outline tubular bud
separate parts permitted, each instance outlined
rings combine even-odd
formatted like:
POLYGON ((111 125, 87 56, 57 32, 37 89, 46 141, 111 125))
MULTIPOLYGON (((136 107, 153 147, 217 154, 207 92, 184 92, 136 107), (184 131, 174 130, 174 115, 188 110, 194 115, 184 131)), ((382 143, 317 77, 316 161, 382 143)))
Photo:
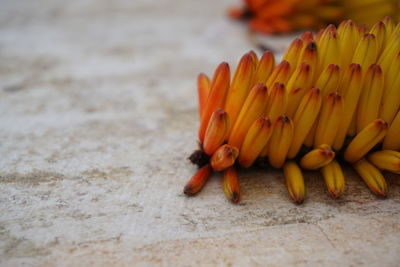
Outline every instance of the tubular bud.
POLYGON ((233 77, 232 82, 227 95, 225 106, 225 110, 229 115, 233 125, 234 124, 241 108, 251 88, 254 70, 253 58, 250 53, 246 53, 241 59, 233 77))
POLYGON ((306 193, 303 176, 301 170, 298 166, 294 161, 289 161, 284 164, 283 169, 284 174, 286 181, 288 189, 288 191, 291 197, 296 204, 300 204, 304 201, 306 193))
POLYGON ((208 124, 203 145, 203 149, 206 154, 211 155, 221 146, 226 139, 229 127, 229 117, 227 113, 221 109, 217 109, 212 115, 208 124))
POLYGON ((287 105, 287 96, 284 84, 280 83, 275 83, 269 95, 265 115, 273 121, 280 115, 285 113, 287 105))
POLYGON ((268 144, 268 159, 271 166, 275 168, 281 168, 285 161, 293 136, 293 123, 289 117, 285 115, 280 115, 277 119, 274 124, 272 135, 268 144))
POLYGON ((358 30, 355 24, 352 20, 348 20, 343 23, 340 24, 337 31, 339 38, 339 46, 341 53, 341 65, 340 65, 342 69, 346 69, 350 64, 354 53, 357 46, 360 38, 358 30))
POLYGON ((303 47, 303 42, 300 38, 296 38, 291 44, 287 50, 286 51, 285 55, 283 56, 283 60, 285 60, 289 63, 293 70, 298 64, 298 60, 299 58, 298 56, 300 53, 303 47))
POLYGON ((340 70, 338 65, 333 64, 329 64, 326 68, 321 74, 314 86, 320 89, 322 94, 322 98, 324 98, 331 93, 337 91, 340 79, 340 70))
POLYGON ((240 188, 236 170, 234 167, 229 167, 224 171, 223 182, 223 190, 226 197, 230 200, 235 203, 238 203, 240 199, 240 188))
POLYGON ((304 155, 300 161, 300 166, 304 169, 311 170, 315 170, 320 168, 328 164, 333 160, 335 156, 335 152, 331 150, 330 146, 324 144, 309 152, 305 155, 304 155))
POLYGON ((379 110, 383 92, 384 81, 382 71, 379 65, 374 64, 369 67, 365 77, 363 86, 359 100, 357 114, 357 119, 356 124, 357 128, 357 132, 359 132, 374 120, 378 118, 379 110))
POLYGON ((201 119, 205 104, 206 104, 207 100, 210 90, 210 82, 208 77, 204 73, 200 73, 198 76, 197 84, 198 92, 198 99, 199 113, 200 121, 201 119))
POLYGON ((381 197, 386 197, 387 193, 387 184, 385 179, 379 170, 365 159, 360 159, 362 160, 357 161, 353 166, 356 171, 361 177, 373 193, 381 197))
POLYGON ((302 99, 296 112, 293 121, 294 127, 294 131, 292 143, 288 153, 288 158, 292 159, 296 156, 300 149, 309 131, 317 117, 319 111, 321 106, 321 96, 319 88, 311 88, 305 95, 302 99))
POLYGON ((344 102, 343 104, 342 98, 339 94, 335 92, 328 95, 322 105, 322 109, 320 114, 318 123, 316 129, 314 140, 314 147, 318 147, 323 144, 332 145, 336 136, 340 122, 341 122, 343 114, 344 102))
POLYGON ((272 52, 267 50, 264 53, 257 65, 254 77, 252 84, 265 83, 275 67, 275 60, 274 56, 272 52))
POLYGON ((399 110, 388 130, 383 143, 383 149, 388 149, 393 150, 400 151, 400 140, 399 136, 400 130, 400 110, 399 110))
POLYGON ((365 155, 377 144, 384 138, 388 129, 388 126, 386 122, 378 118, 369 124, 353 138, 351 142, 347 147, 344 153, 344 157, 347 162, 353 163, 361 159, 365 155))
POLYGON ((333 161, 321 168, 321 172, 323 175, 327 188, 328 191, 333 198, 339 198, 343 193, 345 189, 345 180, 342 169, 341 168, 339 164, 336 160, 333 160, 333 161))
POLYGON ((207 99, 207 102, 202 113, 202 117, 200 126, 199 131, 199 139, 202 143, 204 140, 205 134, 208 124, 210 118, 212 114, 216 109, 224 107, 226 95, 228 91, 229 87, 230 79, 230 71, 229 66, 225 61, 219 65, 214 74, 209 95, 207 99))
POLYGON ((212 169, 210 165, 205 165, 205 166, 199 169, 196 173, 188 182, 185 186, 184 189, 184 193, 187 195, 193 195, 197 193, 201 190, 211 174, 212 174, 212 169))
POLYGON ((365 34, 357 46, 355 52, 353 56, 352 63, 356 63, 361 65, 362 69, 365 70, 372 64, 376 62, 378 49, 376 39, 374 35, 372 34, 365 34))
POLYGON ((255 120, 263 115, 265 111, 268 95, 267 88, 262 84, 256 84, 253 88, 247 97, 244 104, 240 111, 239 115, 232 129, 228 142, 231 145, 240 148, 249 129, 251 125, 255 120))
MULTIPOLYGON (((314 77, 316 72, 317 72, 318 56, 317 46, 315 42, 311 42, 304 46, 299 58, 299 63, 305 62, 308 63, 311 69, 312 73, 311 77, 313 77, 314 77)), ((313 81, 314 78, 312 78, 313 81)))
POLYGON ((280 64, 276 66, 272 73, 269 77, 266 83, 267 88, 272 88, 273 85, 278 82, 281 83, 285 84, 289 78, 290 76, 290 70, 291 66, 290 65, 287 61, 283 60, 280 64))
POLYGON ((261 151, 268 142, 272 133, 272 125, 269 119, 264 117, 261 117, 255 121, 250 128, 245 138, 241 148, 239 156, 238 161, 241 166, 246 168, 250 167, 259 155, 261 151))
POLYGON ((238 157, 239 151, 237 148, 229 145, 224 145, 217 149, 217 150, 212 156, 210 161, 211 165, 212 168, 217 171, 222 171, 231 166, 235 163, 236 158, 238 157))
POLYGON ((370 162, 378 168, 382 170, 386 170, 395 173, 400 173, 400 152, 392 150, 380 150, 382 151, 377 151, 372 153, 367 156, 369 162, 370 162))
POLYGON ((381 104, 380 105, 379 117, 384 120, 389 124, 391 124, 394 118, 400 107, 400 74, 399 76, 400 70, 400 52, 392 63, 390 67, 386 72, 384 82, 384 87, 381 104))
POLYGON ((377 45, 378 55, 379 56, 381 50, 385 43, 386 35, 386 29, 385 25, 382 21, 378 21, 372 28, 370 31, 370 34, 373 34, 376 38, 377 45))
POLYGON ((319 47, 319 61, 318 66, 317 73, 319 72, 318 70, 322 70, 326 68, 329 64, 334 64, 338 65, 341 63, 340 60, 339 46, 336 29, 333 25, 331 25, 327 27, 318 43, 319 47))
POLYGON ((303 62, 298 67, 292 75, 287 84, 287 91, 288 99, 287 110, 286 114, 290 117, 293 117, 302 98, 306 92, 310 88, 312 81, 310 64, 303 62))
POLYGON ((344 101, 343 113, 344 115, 340 121, 340 122, 334 142, 333 147, 336 151, 340 150, 343 145, 346 135, 350 127, 351 122, 356 110, 358 102, 362 87, 361 88, 362 83, 361 66, 354 63, 349 66, 346 71, 342 80, 340 88, 341 89, 340 93, 343 97, 344 101))

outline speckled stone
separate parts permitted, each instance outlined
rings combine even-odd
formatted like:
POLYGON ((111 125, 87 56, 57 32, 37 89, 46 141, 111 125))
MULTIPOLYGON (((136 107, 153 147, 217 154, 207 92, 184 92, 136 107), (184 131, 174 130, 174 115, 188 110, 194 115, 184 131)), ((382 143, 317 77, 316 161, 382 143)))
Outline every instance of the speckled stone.
MULTIPOLYGON (((341 200, 333 200, 327 195, 322 178, 316 173, 305 173, 309 196, 303 206, 297 206, 291 203, 280 171, 254 168, 240 171, 242 201, 236 206, 226 200, 221 189, 221 176, 215 175, 197 197, 187 197, 182 193, 183 185, 196 170, 186 158, 196 146, 197 120, 196 75, 203 71, 210 74, 219 62, 226 60, 234 66, 244 52, 255 48, 243 26, 226 18, 226 7, 239 1, 136 0, 132 1, 84 0, 61 1, 41 0, 6 0, 1 2, 0 17, 0 260, 1 266, 155 266, 266 266, 304 265, 347 266, 398 266, 400 262, 400 194, 399 176, 387 175, 390 191, 387 200, 375 198, 351 169, 346 169, 347 193, 341 200)), ((289 36, 262 39, 279 53, 288 44, 289 36)))

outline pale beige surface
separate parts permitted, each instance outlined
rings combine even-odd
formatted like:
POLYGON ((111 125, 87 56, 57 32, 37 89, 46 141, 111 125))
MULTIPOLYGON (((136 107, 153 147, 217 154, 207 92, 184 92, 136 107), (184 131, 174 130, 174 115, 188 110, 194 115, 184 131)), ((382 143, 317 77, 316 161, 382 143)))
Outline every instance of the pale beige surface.
MULTIPOLYGON (((351 170, 347 170, 348 184, 347 194, 339 201, 328 198, 320 176, 307 172, 308 198, 303 206, 293 205, 290 201, 280 172, 258 169, 240 172, 243 199, 239 205, 232 205, 223 196, 220 177, 216 175, 196 198, 187 198, 181 192, 186 180, 196 171, 186 158, 196 146, 197 117, 195 79, 199 71, 210 73, 220 61, 225 60, 235 65, 241 54, 252 48, 243 27, 226 19, 224 11, 233 1, 147 1, 143 0, 125 1, 28 1, 1 1, 0 22, 0 261, 3 266, 31 265, 36 266, 133 265, 196 266, 208 265, 227 266, 332 265, 398 266, 400 261, 400 189, 398 176, 388 175, 390 190, 388 200, 376 199, 351 170)), ((278 49, 287 44, 287 37, 270 41, 278 49)))

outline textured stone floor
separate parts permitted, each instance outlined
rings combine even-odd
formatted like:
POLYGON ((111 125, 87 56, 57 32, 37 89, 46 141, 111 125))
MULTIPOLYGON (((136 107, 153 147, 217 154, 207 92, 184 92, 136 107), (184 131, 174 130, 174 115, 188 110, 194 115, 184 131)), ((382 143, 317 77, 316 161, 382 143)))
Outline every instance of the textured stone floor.
MULTIPOLYGON (((290 202, 281 173, 273 170, 255 169, 240 172, 243 197, 240 205, 233 205, 225 199, 221 189, 221 177, 216 174, 196 198, 187 198, 182 193, 182 187, 196 169, 185 159, 196 146, 197 117, 195 79, 199 72, 211 73, 220 61, 225 60, 235 65, 241 54, 253 48, 243 27, 226 19, 224 9, 235 1, 140 0, 128 1, 84 0, 62 1, 2 0, 0 11, 0 260, 1 266, 83 266, 87 265, 148 266, 201 266, 209 265, 226 266, 339 265, 398 266, 400 262, 400 176, 388 175, 389 197, 385 200, 376 198, 350 169, 345 170, 348 179, 346 196, 337 201, 328 198, 320 175, 307 172, 308 199, 304 205, 296 206, 290 202)), ((263 40, 280 52, 287 43, 288 37, 263 40)))

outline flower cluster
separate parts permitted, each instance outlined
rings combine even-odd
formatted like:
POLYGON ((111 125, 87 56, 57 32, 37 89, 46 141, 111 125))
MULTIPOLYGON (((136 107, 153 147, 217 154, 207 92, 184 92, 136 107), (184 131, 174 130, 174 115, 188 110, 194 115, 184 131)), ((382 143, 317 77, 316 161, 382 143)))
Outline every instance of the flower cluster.
POLYGON ((380 169, 400 174, 400 23, 395 25, 389 16, 382 21, 378 21, 369 31, 364 27, 359 27, 351 20, 344 21, 337 27, 330 25, 315 35, 308 31, 292 42, 280 63, 276 65, 273 53, 266 51, 260 59, 251 51, 242 56, 231 80, 229 64, 223 62, 218 66, 211 80, 204 74, 198 75, 198 88, 200 123, 198 136, 200 148, 190 156, 191 161, 199 166, 199 170, 189 181, 183 190, 188 196, 199 192, 213 171, 224 171, 223 189, 227 197, 236 203, 240 198, 240 189, 236 170, 238 166, 247 168, 258 162, 266 162, 274 168, 282 168, 290 196, 297 204, 305 200, 305 188, 302 170, 320 170, 325 180, 328 191, 335 199, 344 193, 346 180, 339 162, 349 162, 372 191, 378 196, 387 196, 387 185, 380 169))
POLYGON ((335 24, 345 19, 351 18, 358 23, 369 26, 376 21, 385 16, 398 16, 399 8, 400 5, 399 0, 244 0, 244 7, 236 8, 236 7, 229 9, 229 14, 232 18, 244 20, 248 21, 250 29, 265 34, 283 33, 303 29, 316 29, 324 27, 330 23, 335 24))

